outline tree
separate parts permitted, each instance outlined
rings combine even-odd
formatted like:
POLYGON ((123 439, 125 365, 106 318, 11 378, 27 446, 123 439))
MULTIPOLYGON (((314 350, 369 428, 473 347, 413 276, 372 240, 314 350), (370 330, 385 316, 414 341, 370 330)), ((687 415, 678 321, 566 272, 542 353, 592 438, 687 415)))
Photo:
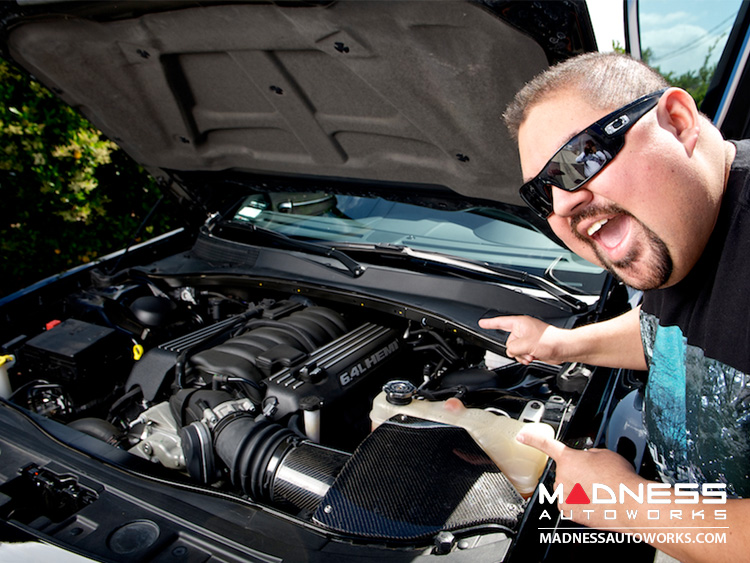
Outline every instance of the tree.
MULTIPOLYGON (((4 203, 0 229, 0 244, 3 276, 0 282, 0 295, 4 295, 35 281, 125 246, 141 221, 160 195, 155 182, 120 149, 74 110, 65 104, 38 82, 17 70, 5 60, 0 59, 0 195, 4 203)), ((169 218, 156 214, 144 231, 154 235, 170 229, 169 218)))
MULTIPOLYGON (((705 97, 712 78, 716 69, 716 64, 710 64, 710 58, 717 45, 718 39, 708 50, 700 68, 696 70, 691 70, 679 75, 671 71, 666 73, 662 72, 659 67, 653 67, 673 86, 682 88, 691 94, 699 108, 705 97)), ((643 50, 642 57, 643 61, 648 64, 653 54, 650 48, 643 50)))
MULTIPOLYGON (((719 38, 708 50, 700 68, 696 70, 691 70, 679 75, 676 74, 672 71, 664 73, 659 67, 651 65, 651 60, 653 56, 653 52, 651 48, 642 49, 641 60, 650 66, 664 77, 670 85, 685 89, 693 98, 699 108, 705 97, 712 78, 716 69, 717 64, 710 64, 711 57, 721 38, 719 38)), ((613 48, 616 52, 625 53, 624 48, 617 42, 613 42, 613 48)))

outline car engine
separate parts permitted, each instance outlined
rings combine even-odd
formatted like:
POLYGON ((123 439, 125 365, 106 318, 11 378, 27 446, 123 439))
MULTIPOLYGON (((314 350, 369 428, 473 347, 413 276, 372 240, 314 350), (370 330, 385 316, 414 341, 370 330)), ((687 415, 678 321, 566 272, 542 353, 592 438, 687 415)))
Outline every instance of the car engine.
POLYGON ((115 284, 108 277, 67 297, 59 319, 51 319, 42 333, 17 340, 10 401, 171 471, 174 480, 234 494, 349 537, 412 541, 443 531, 491 525, 509 531, 518 526, 527 502, 463 428, 398 415, 373 430, 369 414, 375 397, 386 388, 391 402, 460 400, 467 406, 524 422, 546 422, 559 433, 569 419, 592 372, 583 366, 521 365, 500 356, 475 335, 406 317, 396 308, 371 308, 353 299, 327 299, 324 292, 314 296, 232 281, 166 285, 142 275, 115 284))

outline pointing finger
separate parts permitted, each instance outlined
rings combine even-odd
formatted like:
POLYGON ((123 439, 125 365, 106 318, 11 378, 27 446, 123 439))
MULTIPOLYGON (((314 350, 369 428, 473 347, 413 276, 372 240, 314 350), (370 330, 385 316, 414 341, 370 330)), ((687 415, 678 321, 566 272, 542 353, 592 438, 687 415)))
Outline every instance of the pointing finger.
POLYGON ((487 318, 483 318, 478 321, 479 326, 486 329, 499 329, 507 332, 511 332, 516 321, 516 317, 510 316, 499 316, 501 317, 487 318))
POLYGON ((567 448, 563 443, 549 436, 548 434, 539 432, 532 423, 523 428, 516 436, 516 440, 523 444, 536 448, 554 460, 558 460, 567 448))

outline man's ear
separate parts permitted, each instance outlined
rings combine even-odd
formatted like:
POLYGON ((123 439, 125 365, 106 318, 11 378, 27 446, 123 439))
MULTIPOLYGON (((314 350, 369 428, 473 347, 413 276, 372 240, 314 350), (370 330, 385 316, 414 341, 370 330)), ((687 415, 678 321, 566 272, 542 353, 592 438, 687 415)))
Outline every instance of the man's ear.
POLYGON ((661 97, 657 106, 657 117, 660 127, 672 133, 675 137, 685 148, 687 155, 691 156, 696 146, 701 125, 698 109, 692 97, 685 90, 678 88, 669 88, 661 97))

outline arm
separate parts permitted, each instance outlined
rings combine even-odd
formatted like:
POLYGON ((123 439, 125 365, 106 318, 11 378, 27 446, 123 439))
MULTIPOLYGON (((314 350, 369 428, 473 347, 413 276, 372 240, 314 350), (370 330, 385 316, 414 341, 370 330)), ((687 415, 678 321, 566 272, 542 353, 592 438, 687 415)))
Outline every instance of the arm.
MULTIPOLYGON (((617 504, 567 504, 560 501, 559 506, 565 516, 584 526, 640 535, 648 543, 683 562, 716 561, 735 561, 746 560, 750 544, 750 537, 744 531, 750 523, 750 499, 727 499, 725 503, 711 504, 701 502, 685 504, 678 502, 673 489, 657 490, 653 498, 663 502, 649 504, 646 492, 643 505, 625 493, 620 505, 620 483, 636 492, 640 484, 648 491, 647 485, 652 482, 640 477, 623 457, 607 449, 573 450, 558 441, 521 432, 518 437, 519 441, 543 451, 556 461, 556 487, 562 483, 564 495, 568 495, 576 483, 580 483, 587 495, 593 495, 593 483, 607 485, 617 496, 617 504), (725 534, 726 543, 700 543, 704 533, 725 534), (693 511, 702 511, 703 517, 693 517, 693 511), (659 544, 659 537, 668 540, 659 544), (609 515, 605 519, 605 509, 609 515), (678 533, 682 541, 677 541, 678 533)), ((601 498, 609 498, 605 492, 601 498)), ((685 496, 679 498, 684 502, 685 496)))
POLYGON ((534 318, 523 316, 498 317, 480 320, 479 325, 486 329, 499 329, 510 333, 506 342, 507 355, 526 365, 535 359, 551 363, 580 362, 595 365, 641 370, 647 368, 641 341, 639 318, 639 308, 609 320, 572 329, 561 329, 534 318))

